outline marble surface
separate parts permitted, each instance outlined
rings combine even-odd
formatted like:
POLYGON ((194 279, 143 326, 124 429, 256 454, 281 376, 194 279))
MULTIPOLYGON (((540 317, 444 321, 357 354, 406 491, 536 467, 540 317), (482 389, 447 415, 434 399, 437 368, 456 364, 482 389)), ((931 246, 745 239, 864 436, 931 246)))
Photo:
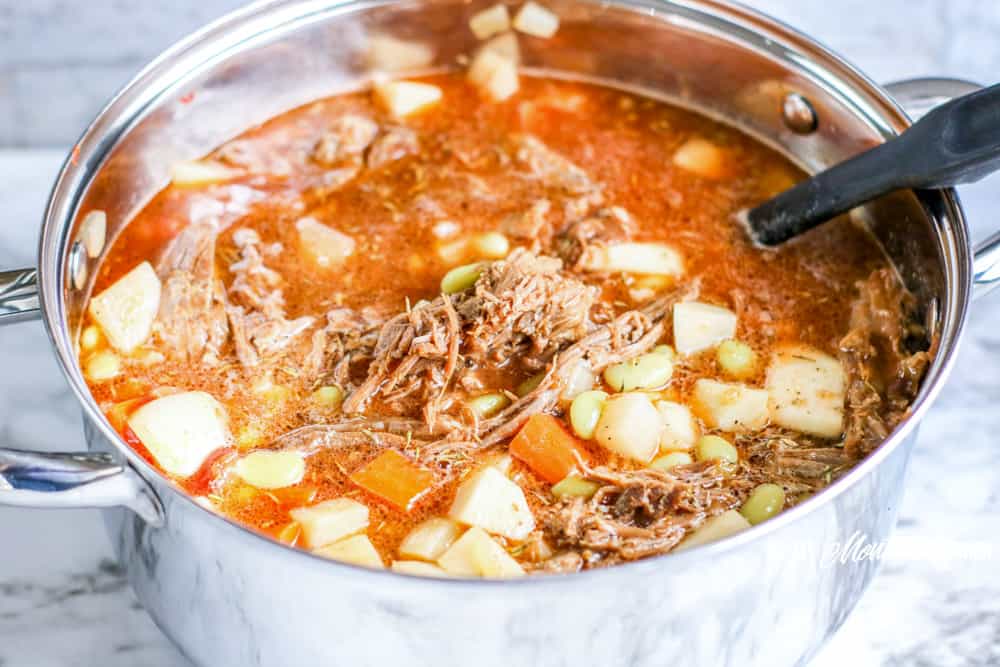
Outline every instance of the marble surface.
MULTIPOLYGON (((975 305, 953 376, 925 420, 913 458, 898 531, 889 546, 881 572, 855 612, 812 664, 820 667, 882 665, 917 667, 1000 664, 1000 478, 996 442, 1000 427, 1000 352, 1000 293, 975 305)), ((98 513, 90 511, 56 512, 0 508, 0 667, 181 667, 186 664, 137 603, 113 562, 98 513)), ((828 40, 882 80, 932 72, 986 79, 988 71, 1000 71, 1000 41, 984 38, 1000 27, 1000 13, 981 11, 994 3, 910 1, 897 22, 888 9, 905 3, 846 0, 837 3, 837 16, 865 17, 859 35, 831 29, 812 0, 796 3, 769 0, 755 3, 828 40), (945 36, 957 22, 981 37, 963 48, 945 36), (886 48, 908 42, 913 48, 886 48)), ((33 449, 80 449, 79 415, 50 353, 41 323, 34 322, 0 330, 0 445, 33 449)), ((0 151, 0 267, 27 266, 33 261, 39 218, 64 149, 0 151)), ((961 191, 975 236, 980 239, 998 226, 996 211, 1000 209, 1000 178, 961 191)), ((9 34, 10 25, 3 25, 5 0, 0 0, 0 37, 9 34)), ((59 5, 55 0, 37 6, 59 5)))

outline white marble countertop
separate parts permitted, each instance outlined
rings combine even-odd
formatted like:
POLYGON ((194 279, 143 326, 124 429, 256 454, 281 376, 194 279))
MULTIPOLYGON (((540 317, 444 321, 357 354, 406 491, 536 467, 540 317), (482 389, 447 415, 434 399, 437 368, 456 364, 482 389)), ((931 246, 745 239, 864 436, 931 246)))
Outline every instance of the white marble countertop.
MULTIPOLYGON (((880 575, 841 630, 814 662, 818 667, 879 665, 910 666, 1000 665, 1000 467, 995 442, 1000 429, 1000 335, 1000 293, 974 306, 966 336, 953 376, 922 426, 898 528, 880 575)), ((179 667, 186 664, 139 606, 115 566, 99 515, 95 511, 55 512, 0 508, 0 667, 143 667, 179 667)), ((19 448, 72 450, 82 447, 79 414, 53 359, 41 323, 34 322, 0 330, 0 444, 19 448)), ((61 150, 0 151, 0 267, 29 266, 33 261, 40 215, 55 173, 65 153, 61 150)), ((946 67, 935 67, 934 40, 923 40, 911 57, 845 38, 843 47, 879 78, 932 72, 983 78, 978 70, 996 60, 995 35, 992 50, 950 59, 946 67)), ((1000 210, 1000 178, 961 191, 976 239, 1000 226, 994 211, 1000 210)), ((906 3, 907 10, 926 13, 927 2, 906 3)), ((869 31, 869 35, 896 29, 889 23, 869 31)), ((823 33, 816 11, 817 21, 803 29, 823 33)), ((845 2, 861 10, 861 0, 845 2)))

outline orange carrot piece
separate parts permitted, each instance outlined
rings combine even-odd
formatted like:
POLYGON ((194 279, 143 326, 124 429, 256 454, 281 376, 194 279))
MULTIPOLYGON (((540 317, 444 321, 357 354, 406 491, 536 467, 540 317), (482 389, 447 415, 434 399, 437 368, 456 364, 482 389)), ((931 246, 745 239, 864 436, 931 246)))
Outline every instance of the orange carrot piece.
POLYGON ((351 481, 370 493, 404 511, 408 511, 416 500, 432 487, 434 480, 434 473, 417 465, 401 453, 391 449, 384 452, 350 476, 351 481))
POLYGON ((561 423, 557 418, 546 414, 536 414, 529 419, 511 442, 509 448, 510 454, 524 463, 535 473, 547 482, 554 484, 562 480, 578 466, 578 459, 586 460, 586 455, 579 442, 561 423))

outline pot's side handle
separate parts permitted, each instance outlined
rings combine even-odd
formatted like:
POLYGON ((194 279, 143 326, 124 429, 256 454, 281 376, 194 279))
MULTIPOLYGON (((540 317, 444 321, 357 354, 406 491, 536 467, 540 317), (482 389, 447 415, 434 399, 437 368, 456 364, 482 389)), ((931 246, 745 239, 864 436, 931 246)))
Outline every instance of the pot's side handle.
MULTIPOLYGON (((127 507, 151 525, 161 525, 163 519, 162 506, 152 490, 127 464, 115 462, 109 455, 98 453, 43 453, 0 448, 0 505, 46 508, 92 508, 127 507)), ((0 325, 38 318, 40 314, 36 269, 0 271, 0 325)))
MULTIPOLYGON (((891 83, 884 86, 914 122, 935 107, 953 98, 974 92, 982 87, 978 84, 960 79, 940 78, 918 78, 891 83)), ((1000 285, 1000 231, 975 246, 974 250, 972 288, 972 299, 978 299, 1000 285)))
POLYGON ((128 507, 148 523, 157 526, 162 524, 162 506, 148 485, 127 465, 115 462, 109 455, 101 453, 42 453, 0 448, 0 505, 6 505, 43 508, 93 508, 128 507))
POLYGON ((40 312, 37 285, 37 273, 35 269, 21 269, 23 270, 0 271, 0 325, 31 319, 35 319, 40 316, 40 312))

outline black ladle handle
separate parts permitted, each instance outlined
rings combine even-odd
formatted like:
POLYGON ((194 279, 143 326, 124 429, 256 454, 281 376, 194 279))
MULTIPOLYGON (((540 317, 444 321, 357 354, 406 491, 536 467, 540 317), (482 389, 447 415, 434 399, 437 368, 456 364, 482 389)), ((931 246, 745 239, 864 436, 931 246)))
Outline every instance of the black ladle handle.
POLYGON ((949 101, 934 109, 898 137, 822 172, 752 209, 747 213, 747 222, 754 240, 765 245, 777 245, 853 208, 894 190, 918 188, 939 188, 977 181, 1000 168, 1000 84, 949 101))

